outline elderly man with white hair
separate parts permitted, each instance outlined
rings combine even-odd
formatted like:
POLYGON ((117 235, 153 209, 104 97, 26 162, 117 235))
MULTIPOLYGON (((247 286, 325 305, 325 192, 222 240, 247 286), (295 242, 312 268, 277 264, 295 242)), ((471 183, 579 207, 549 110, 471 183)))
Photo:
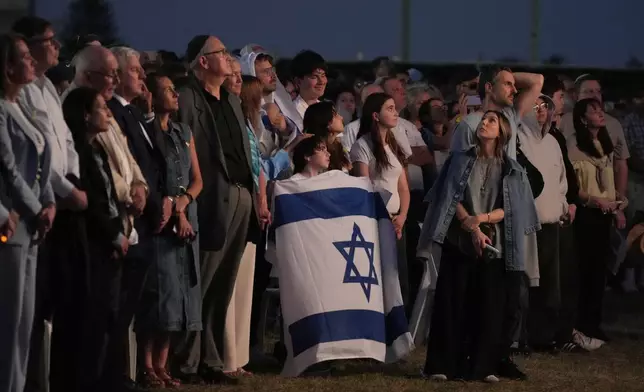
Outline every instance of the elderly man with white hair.
POLYGON ((145 119, 151 117, 150 96, 144 87, 145 73, 140 63, 140 53, 128 47, 113 47, 111 51, 117 62, 118 83, 115 87, 113 97, 107 103, 119 128, 127 138, 130 151, 134 157, 148 185, 148 190, 144 208, 141 214, 135 215, 134 227, 138 235, 137 241, 131 244, 123 264, 123 278, 120 290, 122 300, 118 315, 117 324, 118 331, 117 342, 110 351, 111 377, 115 380, 121 379, 128 383, 132 382, 127 377, 127 350, 128 328, 140 303, 146 277, 151 265, 155 260, 157 252, 153 237, 170 218, 173 202, 170 196, 164 194, 166 169, 164 156, 157 144, 152 125, 145 119), (132 100, 143 96, 148 104, 148 113, 143 114, 138 107, 131 104, 132 100))
MULTIPOLYGON (((112 117, 110 131, 97 135, 97 139, 107 152, 109 165, 111 170, 118 199, 124 204, 133 215, 141 215, 145 206, 148 190, 148 185, 135 158, 129 149, 128 140, 118 124, 112 117)), ((90 45, 77 54, 76 59, 77 60, 74 80, 63 94, 62 99, 64 101, 69 92, 81 86, 93 88, 97 90, 108 103, 112 99, 119 79, 118 70, 118 62, 109 49, 96 45, 90 45)), ((133 242, 137 235, 136 230, 131 230, 130 234, 133 242)), ((132 224, 126 221, 126 227, 132 228, 132 224)))

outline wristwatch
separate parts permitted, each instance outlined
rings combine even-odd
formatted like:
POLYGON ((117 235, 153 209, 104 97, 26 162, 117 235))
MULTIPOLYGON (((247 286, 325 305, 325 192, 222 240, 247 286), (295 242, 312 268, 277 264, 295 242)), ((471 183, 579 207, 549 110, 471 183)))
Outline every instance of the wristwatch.
POLYGON ((194 200, 193 196, 188 192, 187 191, 183 194, 188 198, 189 202, 189 204, 193 202, 194 200))

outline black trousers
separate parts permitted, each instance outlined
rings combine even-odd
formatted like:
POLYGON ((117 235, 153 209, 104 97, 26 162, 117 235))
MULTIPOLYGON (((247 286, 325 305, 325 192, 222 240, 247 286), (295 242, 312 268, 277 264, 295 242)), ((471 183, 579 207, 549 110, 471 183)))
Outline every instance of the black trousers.
POLYGON ((24 389, 29 392, 43 391, 45 386, 41 383, 44 329, 44 321, 54 319, 51 340, 49 383, 51 392, 63 391, 68 392, 77 387, 80 379, 79 365, 84 360, 81 356, 79 338, 82 334, 85 316, 88 309, 89 284, 89 250, 87 242, 85 220, 81 213, 64 210, 59 210, 53 227, 40 247, 37 272, 36 308, 31 341, 27 385, 24 389))
POLYGON ((108 391, 115 390, 114 385, 111 385, 110 370, 110 356, 115 347, 120 346, 122 334, 119 329, 119 321, 120 295, 122 288, 122 281, 124 260, 115 260, 110 257, 111 253, 107 248, 90 248, 90 255, 91 267, 90 278, 91 284, 84 314, 82 326, 82 332, 77 339, 77 344, 82 341, 80 349, 82 360, 78 367, 81 378, 78 391, 108 391))
POLYGON ((121 384, 129 372, 129 329, 141 300, 147 275, 155 256, 154 247, 150 237, 140 238, 138 244, 129 248, 126 256, 122 262, 122 270, 120 276, 118 299, 118 311, 113 334, 113 342, 107 351, 105 375, 107 383, 121 384))
POLYGON ((603 312, 603 303, 607 272, 607 264, 610 254, 610 231, 612 227, 613 214, 603 214, 599 209, 579 207, 576 214, 576 218, 574 222, 576 246, 579 258, 579 295, 577 329, 588 336, 596 337, 601 325, 603 312))
POLYGON ((462 253, 455 247, 445 243, 443 250, 435 297, 425 366, 424 370, 426 374, 445 374, 448 378, 481 379, 489 375, 496 374, 500 361, 508 355, 511 343, 510 325, 518 306, 518 290, 522 272, 507 272, 502 258, 489 261, 473 258, 462 253))
POLYGON ((416 258, 416 250, 421 231, 419 224, 423 222, 426 210, 426 205, 423 201, 424 195, 424 191, 412 190, 410 193, 410 205, 408 217, 405 224, 406 236, 407 269, 408 277, 408 300, 405 304, 405 308, 408 319, 410 318, 418 294, 424 270, 423 263, 416 258))
POLYGON ((398 273, 403 303, 407 311, 408 305, 410 301, 409 294, 409 283, 408 262, 407 258, 406 237, 406 229, 404 225, 401 238, 397 240, 396 244, 397 250, 397 255, 398 273))
POLYGON ((579 266, 574 231, 574 227, 572 226, 565 226, 560 229, 560 239, 559 243, 560 247, 559 269, 560 283, 561 305, 557 325, 557 330, 555 334, 555 341, 558 343, 566 343, 572 341, 572 334, 577 318, 577 311, 579 300, 579 266))
POLYGON ((254 275, 251 312, 250 335, 250 347, 254 346, 258 343, 259 337, 259 322, 261 318, 261 307, 264 294, 270 282, 270 275, 273 265, 265 260, 266 234, 263 232, 257 245, 254 275))
POLYGON ((539 287, 530 287, 529 294, 528 333, 528 339, 531 345, 540 346, 548 345, 554 341, 561 301, 560 288, 560 223, 551 223, 542 225, 541 230, 537 232, 537 239, 539 270, 539 287))

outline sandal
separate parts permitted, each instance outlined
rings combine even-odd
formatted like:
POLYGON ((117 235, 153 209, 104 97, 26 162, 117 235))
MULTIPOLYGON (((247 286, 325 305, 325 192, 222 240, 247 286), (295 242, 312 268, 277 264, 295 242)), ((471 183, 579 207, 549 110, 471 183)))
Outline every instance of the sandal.
POLYGON ((165 385, 165 387, 170 388, 179 388, 181 385, 181 381, 176 378, 172 377, 166 369, 162 368, 160 369, 155 369, 156 373, 165 385))
POLYGON ((143 388, 148 389, 158 389, 165 388, 166 384, 157 374, 154 369, 150 368, 145 368, 145 370, 140 371, 137 377, 137 381, 143 388))
POLYGON ((238 368, 237 370, 229 371, 224 371, 224 374, 228 375, 228 376, 236 378, 252 376, 254 374, 248 371, 247 371, 242 368, 238 368))

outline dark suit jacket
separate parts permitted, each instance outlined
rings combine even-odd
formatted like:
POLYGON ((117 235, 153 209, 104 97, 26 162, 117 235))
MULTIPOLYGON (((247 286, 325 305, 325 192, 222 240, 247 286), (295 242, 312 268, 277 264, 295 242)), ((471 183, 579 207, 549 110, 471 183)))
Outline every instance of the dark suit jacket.
POLYGON ((140 236, 148 236, 155 230, 161 218, 162 208, 165 186, 165 158, 156 144, 153 127, 146 123, 141 113, 136 109, 130 110, 119 102, 115 97, 107 103, 115 119, 126 136, 130 150, 148 184, 149 190, 146 206, 142 216, 135 220, 135 226, 140 236), (144 126, 153 147, 151 147, 142 132, 140 124, 144 126))
POLYGON ((88 239, 92 246, 97 246, 110 251, 115 249, 113 242, 120 233, 124 233, 123 221, 122 219, 125 215, 122 204, 118 202, 116 192, 106 154, 101 146, 97 142, 95 148, 103 159, 103 170, 108 174, 111 185, 111 192, 109 197, 116 201, 116 205, 119 210, 119 217, 115 218, 110 218, 108 193, 101 173, 98 164, 94 158, 93 153, 93 149, 90 145, 77 147, 79 156, 80 174, 81 179, 80 183, 80 187, 86 192, 88 201, 88 207, 85 212, 87 224, 87 233, 88 239))
MULTIPOLYGON (((195 77, 191 76, 179 90, 179 121, 188 125, 192 130, 203 180, 203 189, 198 198, 198 217, 200 232, 200 250, 216 251, 222 248, 226 238, 226 215, 229 208, 228 204, 230 181, 221 144, 213 115, 204 95, 202 86, 195 77)), ((246 159, 250 170, 252 165, 249 139, 239 98, 232 94, 228 94, 229 101, 235 113, 241 129, 246 159)), ((257 214, 253 213, 249 230, 251 238, 257 231, 258 225, 257 214)), ((255 208, 256 202, 256 195, 251 191, 255 208)))

